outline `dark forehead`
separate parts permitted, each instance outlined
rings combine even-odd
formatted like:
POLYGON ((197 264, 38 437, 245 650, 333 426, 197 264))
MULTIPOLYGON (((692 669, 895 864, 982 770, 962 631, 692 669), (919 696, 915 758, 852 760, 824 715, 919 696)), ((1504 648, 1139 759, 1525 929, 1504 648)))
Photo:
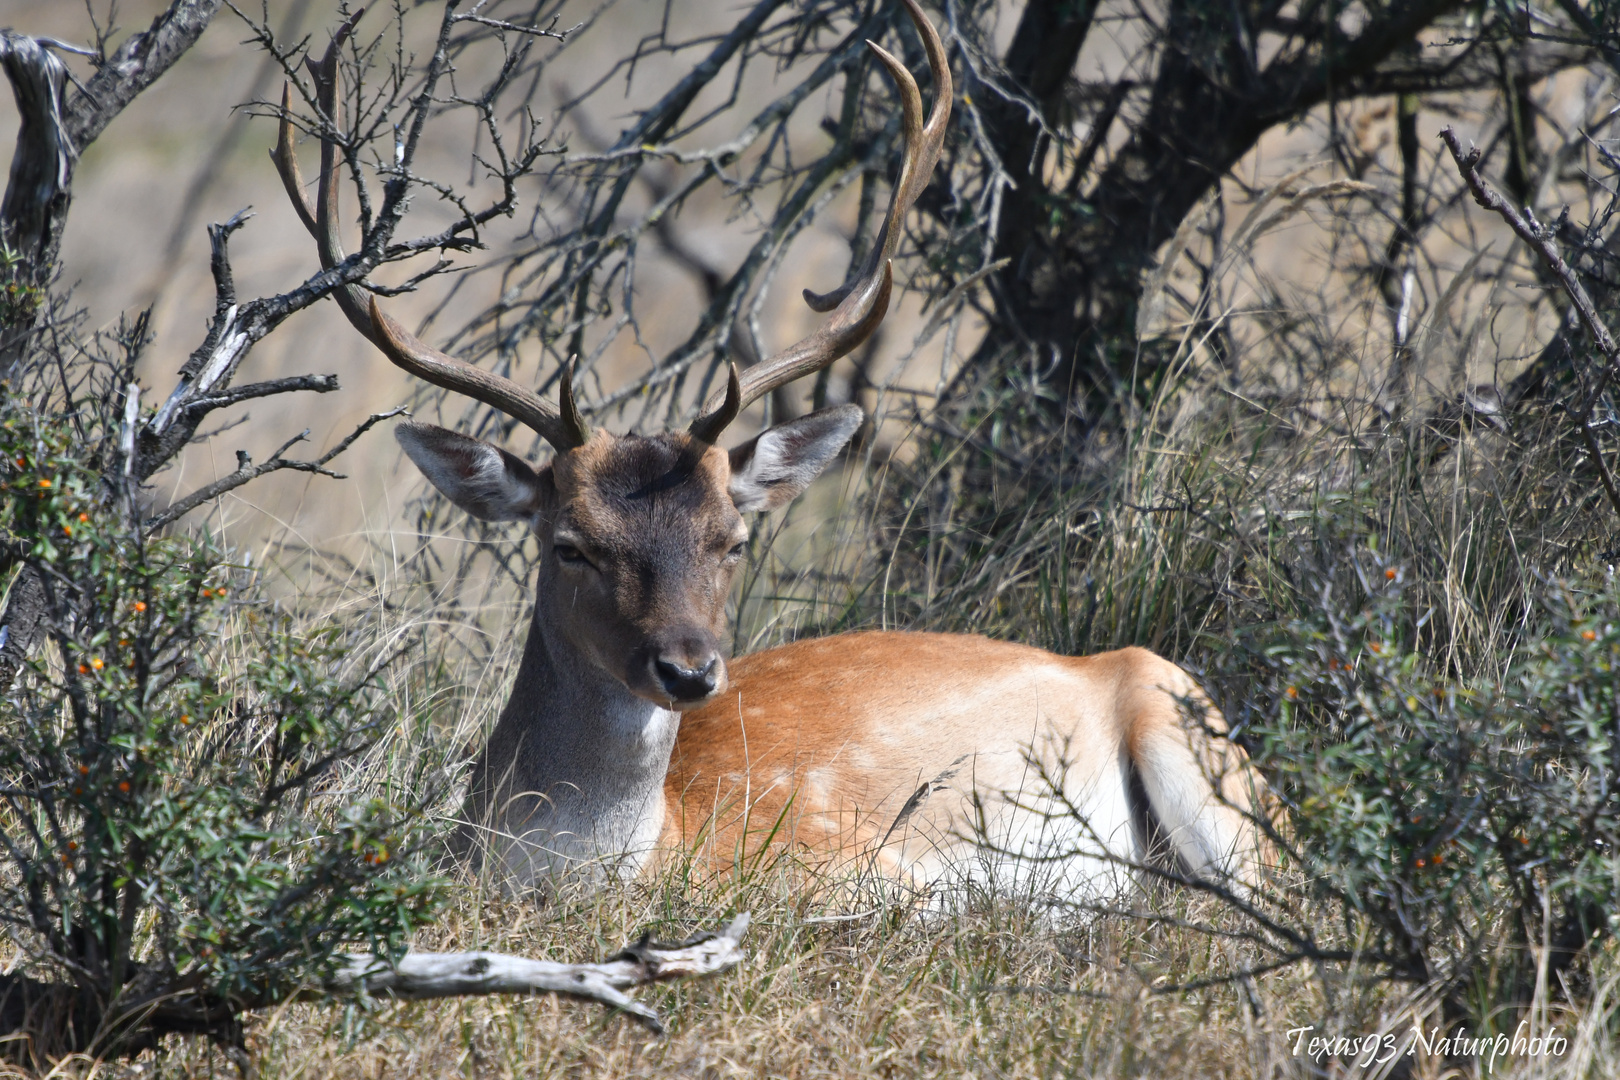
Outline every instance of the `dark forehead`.
POLYGON ((559 489, 572 524, 589 532, 611 534, 653 526, 659 530, 710 531, 716 527, 727 528, 738 518, 727 492, 728 470, 725 453, 676 433, 651 436, 599 436, 569 455, 558 471, 559 489))

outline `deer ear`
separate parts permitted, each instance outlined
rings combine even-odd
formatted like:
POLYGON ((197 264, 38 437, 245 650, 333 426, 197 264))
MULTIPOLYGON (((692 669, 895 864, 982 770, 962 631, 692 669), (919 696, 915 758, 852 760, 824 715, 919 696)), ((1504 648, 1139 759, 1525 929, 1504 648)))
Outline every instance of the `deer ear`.
POLYGON ((395 429, 396 439, 429 481, 458 507, 485 521, 528 520, 540 510, 544 482, 539 473, 521 459, 488 443, 435 426, 405 422, 395 429))
POLYGON ((766 430, 754 439, 730 451, 731 478, 729 491, 737 509, 742 512, 775 510, 800 495, 850 439, 865 417, 861 409, 853 404, 824 409, 766 430))

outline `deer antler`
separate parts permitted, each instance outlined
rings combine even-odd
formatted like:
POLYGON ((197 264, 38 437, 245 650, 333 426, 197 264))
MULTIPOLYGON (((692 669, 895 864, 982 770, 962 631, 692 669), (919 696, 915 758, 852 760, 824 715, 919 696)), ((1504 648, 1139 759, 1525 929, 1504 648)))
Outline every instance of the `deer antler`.
MULTIPOLYGON (((489 405, 536 431, 560 453, 576 448, 589 439, 589 430, 578 410, 572 394, 572 370, 565 371, 560 382, 560 408, 554 409, 529 388, 434 349, 417 339, 398 322, 382 312, 375 297, 358 285, 343 285, 334 294, 341 310, 358 332, 374 343, 395 365, 425 381, 489 405)), ((322 141, 320 178, 315 209, 309 207, 293 148, 294 130, 290 115, 290 90, 284 87, 277 147, 270 153, 301 221, 316 240, 323 269, 339 265, 345 259, 337 223, 338 182, 335 144, 326 138, 322 141)), ((333 127, 338 123, 337 65, 340 49, 365 9, 359 10, 339 27, 321 61, 306 60, 316 84, 318 106, 333 127)))
POLYGON ((866 42, 888 71, 900 92, 906 149, 900 173, 892 191, 890 208, 870 255, 853 280, 829 294, 804 291, 806 302, 815 312, 834 311, 819 329, 793 346, 753 366, 739 376, 733 364, 724 397, 716 394, 690 429, 691 436, 712 443, 744 407, 777 388, 829 365, 864 342, 885 316, 892 286, 892 259, 899 245, 901 220, 928 183, 940 155, 951 110, 953 83, 941 40, 915 0, 902 0, 925 46, 933 76, 935 96, 932 111, 924 124, 920 91, 912 75, 898 59, 871 41, 866 42))

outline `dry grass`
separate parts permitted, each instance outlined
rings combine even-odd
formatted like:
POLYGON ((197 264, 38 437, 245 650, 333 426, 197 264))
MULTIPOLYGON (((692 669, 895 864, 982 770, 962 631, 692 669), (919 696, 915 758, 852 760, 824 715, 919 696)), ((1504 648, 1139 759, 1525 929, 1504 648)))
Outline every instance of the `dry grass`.
MULTIPOLYGON (((1008 897, 974 896, 946 915, 856 890, 835 894, 809 870, 788 863, 700 884, 678 863, 645 880, 592 897, 514 900, 478 881, 458 880, 443 919, 415 943, 424 950, 484 949, 577 962, 601 958, 645 931, 669 939, 716 926, 741 909, 753 913, 747 964, 716 979, 644 991, 670 1027, 661 1039, 592 1005, 553 999, 471 999, 420 1004, 296 1005, 256 1015, 249 1025, 249 1046, 259 1075, 267 1077, 519 1076, 842 1077, 1184 1077, 1391 1075, 1344 1058, 1319 1063, 1295 1052, 1296 1028, 1349 1036, 1392 1031, 1405 1046, 1414 1023, 1426 1028, 1440 1021, 1422 990, 1360 978, 1357 972, 1299 966, 1185 992, 1162 993, 1163 988, 1225 975, 1258 959, 1243 943, 1174 924, 1058 911, 1008 897)), ((302 597, 313 618, 357 618, 363 611, 381 639, 420 629, 427 645, 393 675, 401 717, 432 715, 435 736, 424 743, 403 720, 396 737, 354 768, 341 786, 385 786, 431 765, 449 769, 502 704, 522 634, 510 598, 491 599, 481 609, 449 608, 381 541, 369 572, 329 562, 326 592, 302 597)), ((839 538, 861 527, 836 511, 865 504, 830 477, 809 515, 828 535, 805 525, 785 529, 781 553, 754 579, 751 641, 771 641, 838 608, 857 609, 849 573, 829 573, 840 558, 861 562, 839 538)), ((1604 1077, 1620 1074, 1620 953, 1612 945, 1595 957, 1585 1007, 1573 1011, 1553 988, 1543 987, 1530 1019, 1536 1030, 1556 1026, 1571 1042, 1559 1059, 1506 1058, 1489 1076, 1604 1077)), ((1115 567, 1123 613, 1176 602, 1173 584, 1209 570, 1208 538, 1175 531, 1161 516, 1128 512, 1108 520, 1109 543, 1091 546, 1092 571, 1115 567)), ((121 1065, 63 1061, 61 1075, 205 1077, 234 1074, 235 1066, 204 1043, 171 1040, 164 1053, 121 1065)), ((1131 904, 1166 917, 1233 928, 1237 918, 1211 899, 1165 888, 1131 904)), ((1425 1056, 1410 1059, 1413 1077, 1486 1076, 1483 1061, 1425 1056)), ((1234 476, 1235 461, 1211 455, 1198 462, 1159 453, 1149 457, 1215 477, 1234 476)), ((1274 897, 1294 918, 1317 924, 1302 888, 1274 897)), ((1247 480, 1265 488, 1301 462, 1288 456, 1247 480)), ((1040 592, 1003 588, 1010 603, 1040 603, 1040 592)), ((318 578, 305 561, 282 568, 307 583, 318 578)))
MULTIPOLYGON (((1348 1034, 1393 1030, 1406 1043, 1412 1023, 1433 1024, 1423 1004, 1390 988, 1293 969, 1185 994, 1155 995, 1154 986, 1231 968, 1235 951, 1207 934, 1159 929, 1123 919, 1066 919, 1005 900, 930 919, 889 911, 830 923, 805 910, 803 877, 787 871, 688 891, 670 877, 549 909, 469 888, 422 947, 484 948, 577 961, 606 954, 645 928, 668 937, 713 924, 741 906, 756 913, 746 966, 704 983, 673 986, 646 994, 670 1024, 662 1039, 593 1006, 552 999, 475 999, 425 1004, 376 1003, 370 1011, 301 1005, 257 1017, 248 1040, 260 1075, 277 1077, 514 1076, 868 1077, 1188 1077, 1388 1075, 1343 1061, 1317 1073, 1307 1057, 1292 1053, 1297 1026, 1348 1034)), ((1612 1038, 1620 960, 1611 951, 1598 959, 1601 1000, 1583 1015, 1545 1003, 1536 1023, 1570 1035, 1570 1049, 1560 1060, 1504 1060, 1491 1075, 1511 1077, 1608 1077, 1620 1066, 1620 1048, 1612 1038)), ((91 1067, 86 1075, 214 1076, 234 1069, 204 1044, 174 1042, 168 1054, 123 1067, 91 1067)), ((1412 1057, 1413 1077, 1486 1075, 1470 1061, 1448 1062, 1418 1052, 1412 1057)), ((1185 896, 1163 899, 1185 914, 1219 915, 1208 909, 1188 912, 1185 896)))

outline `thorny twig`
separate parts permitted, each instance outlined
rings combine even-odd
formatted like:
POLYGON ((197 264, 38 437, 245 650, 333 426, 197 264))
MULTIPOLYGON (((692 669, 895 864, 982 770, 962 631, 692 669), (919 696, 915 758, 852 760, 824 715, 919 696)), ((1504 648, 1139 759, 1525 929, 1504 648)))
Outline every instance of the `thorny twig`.
POLYGON ((149 530, 158 528, 175 520, 199 506, 259 477, 280 470, 304 471, 342 480, 346 476, 329 470, 324 467, 341 454, 363 434, 378 423, 408 411, 403 406, 384 413, 374 414, 325 454, 313 461, 283 458, 283 454, 292 446, 306 439, 310 432, 306 430, 283 443, 264 463, 254 465, 246 451, 237 451, 238 465, 237 470, 175 502, 163 511, 147 519, 145 526, 149 530))
POLYGON ((1587 392, 1576 419, 1591 459, 1595 465, 1612 506, 1620 515, 1620 490, 1604 458, 1591 423, 1593 412, 1613 376, 1620 357, 1620 346, 1598 315, 1595 306, 1574 271, 1563 258, 1554 241, 1559 226, 1543 226, 1509 204, 1479 173, 1477 166, 1483 154, 1478 147, 1472 147, 1465 153, 1454 130, 1448 126, 1440 134, 1454 160, 1458 170, 1479 205, 1499 215, 1522 240, 1538 253, 1570 299, 1579 317, 1603 356, 1604 363, 1595 383, 1587 392))

